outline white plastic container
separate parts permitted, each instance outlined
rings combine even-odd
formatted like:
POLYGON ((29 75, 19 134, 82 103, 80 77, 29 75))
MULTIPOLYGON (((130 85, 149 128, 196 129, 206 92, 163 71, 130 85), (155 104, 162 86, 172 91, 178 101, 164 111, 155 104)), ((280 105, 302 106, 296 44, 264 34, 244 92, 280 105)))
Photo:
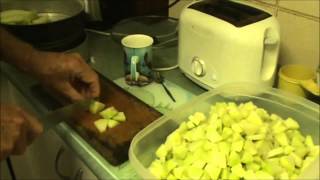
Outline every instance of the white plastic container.
MULTIPOLYGON (((176 129, 179 125, 181 123, 186 120, 188 116, 198 111, 203 112, 208 112, 211 105, 217 102, 234 102, 238 103, 251 101, 258 106, 265 109, 270 113, 274 113, 284 118, 291 117, 298 121, 300 128, 304 135, 309 134, 313 137, 315 144, 319 144, 319 130, 320 120, 319 105, 300 97, 292 95, 276 89, 265 87, 260 87, 254 84, 233 84, 225 85, 205 93, 197 97, 190 102, 155 121, 137 134, 132 141, 129 152, 129 156, 130 162, 142 179, 156 179, 147 169, 151 163, 156 158, 155 151, 160 145, 165 142, 166 137, 176 129)), ((300 179, 319 179, 319 157, 316 162, 308 169, 302 173, 300 179)))

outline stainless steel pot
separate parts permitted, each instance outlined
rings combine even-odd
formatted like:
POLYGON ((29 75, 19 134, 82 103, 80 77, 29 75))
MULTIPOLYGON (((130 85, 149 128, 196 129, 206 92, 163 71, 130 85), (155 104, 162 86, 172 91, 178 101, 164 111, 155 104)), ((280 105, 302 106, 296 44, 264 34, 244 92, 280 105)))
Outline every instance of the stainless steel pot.
POLYGON ((89 21, 102 21, 102 17, 100 5, 100 1, 98 0, 78 0, 83 6, 86 14, 89 21))
POLYGON ((43 14, 47 14, 51 20, 49 23, 33 25, 16 25, 0 24, 3 26, 9 31, 21 39, 32 44, 37 48, 44 50, 60 51, 64 51, 73 48, 77 46, 85 40, 85 36, 83 16, 83 6, 76 0, 8 0, 0 0, 0 11, 14 9, 31 10, 36 11, 39 15, 43 14))

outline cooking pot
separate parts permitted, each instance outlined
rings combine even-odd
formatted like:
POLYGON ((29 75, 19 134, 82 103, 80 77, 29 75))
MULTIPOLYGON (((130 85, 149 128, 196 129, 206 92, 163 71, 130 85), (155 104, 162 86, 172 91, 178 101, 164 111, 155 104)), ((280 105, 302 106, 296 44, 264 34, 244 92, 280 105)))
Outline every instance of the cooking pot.
POLYGON ((78 1, 74 0, 52 0, 48 1, 42 0, 2 0, 0 3, 0 11, 15 9, 22 10, 28 10, 35 11, 39 14, 45 14, 50 18, 50 22, 42 24, 30 25, 18 25, 0 24, 3 26, 10 32, 19 38, 31 44, 38 49, 56 51, 63 51, 68 50, 74 48, 80 44, 85 40, 85 36, 83 16, 83 7, 78 1))

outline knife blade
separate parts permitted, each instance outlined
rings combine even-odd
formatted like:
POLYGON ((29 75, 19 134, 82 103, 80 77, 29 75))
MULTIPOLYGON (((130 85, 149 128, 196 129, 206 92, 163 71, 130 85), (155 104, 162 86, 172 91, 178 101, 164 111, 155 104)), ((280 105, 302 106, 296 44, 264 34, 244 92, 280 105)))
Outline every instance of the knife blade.
POLYGON ((45 132, 56 126, 60 123, 63 122, 67 122, 72 120, 77 114, 88 110, 91 103, 92 103, 93 99, 86 99, 88 100, 84 100, 68 105, 63 107, 49 112, 40 118, 42 120, 44 128, 44 132, 45 132))

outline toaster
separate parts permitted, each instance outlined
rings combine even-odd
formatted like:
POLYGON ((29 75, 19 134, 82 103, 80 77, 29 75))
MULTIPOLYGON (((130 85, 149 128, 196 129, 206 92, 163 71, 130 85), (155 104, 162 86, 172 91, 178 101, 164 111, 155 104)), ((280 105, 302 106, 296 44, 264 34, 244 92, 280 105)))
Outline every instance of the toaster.
POLYGON ((196 2, 189 5, 183 10, 180 16, 179 29, 178 63, 181 70, 186 76, 199 85, 207 89, 215 88, 225 83, 240 82, 251 82, 268 86, 272 86, 274 82, 278 58, 280 42, 279 24, 275 17, 264 11, 247 5, 232 1, 226 0, 207 0, 196 2))

